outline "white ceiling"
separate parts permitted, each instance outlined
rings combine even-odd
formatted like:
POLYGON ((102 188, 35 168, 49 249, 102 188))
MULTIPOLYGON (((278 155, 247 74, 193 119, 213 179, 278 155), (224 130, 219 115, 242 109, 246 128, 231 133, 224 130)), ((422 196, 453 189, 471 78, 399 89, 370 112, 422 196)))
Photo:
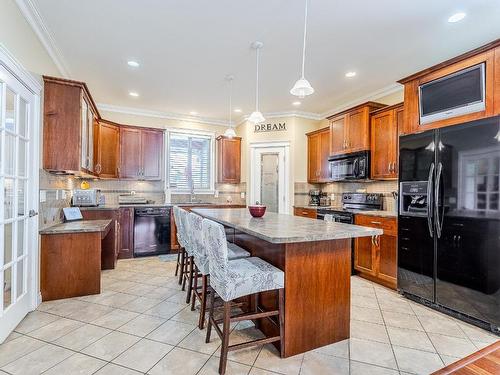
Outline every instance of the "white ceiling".
POLYGON ((32 0, 56 46, 71 78, 87 82, 94 99, 99 103, 157 111, 185 114, 196 110, 200 116, 217 119, 228 119, 228 91, 224 77, 229 73, 235 75, 233 104, 249 114, 254 108, 255 54, 250 48, 251 41, 259 40, 264 43, 261 58, 261 112, 276 112, 297 110, 321 114, 341 105, 392 85, 399 79, 500 37, 500 0, 384 0, 372 1, 310 0, 309 9, 308 43, 306 65, 306 76, 317 92, 303 100, 299 109, 291 104, 296 99, 288 91, 299 77, 303 26, 303 0, 90 0, 81 1, 32 0), (446 21, 456 11, 464 11, 468 15, 463 21, 453 24, 446 21), (128 59, 137 60, 142 65, 135 70, 126 65, 128 59), (352 69, 358 73, 354 79, 348 79, 343 75, 352 69), (134 90, 141 95, 134 99, 127 94, 134 90))

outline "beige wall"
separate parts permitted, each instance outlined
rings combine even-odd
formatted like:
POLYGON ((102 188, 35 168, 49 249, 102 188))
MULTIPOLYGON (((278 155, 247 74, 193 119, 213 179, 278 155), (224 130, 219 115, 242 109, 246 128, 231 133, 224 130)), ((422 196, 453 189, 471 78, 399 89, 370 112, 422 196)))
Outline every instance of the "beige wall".
POLYGON ((40 75, 46 74, 59 76, 61 74, 42 44, 20 11, 14 0, 0 0, 0 42, 27 70, 40 75))

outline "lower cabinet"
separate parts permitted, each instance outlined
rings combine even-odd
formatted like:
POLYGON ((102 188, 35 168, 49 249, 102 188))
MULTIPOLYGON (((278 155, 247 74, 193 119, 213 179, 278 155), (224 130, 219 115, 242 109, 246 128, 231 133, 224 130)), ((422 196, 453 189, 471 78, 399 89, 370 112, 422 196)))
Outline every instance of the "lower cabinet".
POLYGON ((385 286, 395 289, 397 286, 397 222, 396 218, 392 218, 364 215, 355 215, 355 224, 358 225, 382 229, 385 233, 375 236, 358 238, 354 240, 354 269, 358 271, 360 275, 385 286))
POLYGON ((315 209, 306 208, 294 207, 294 216, 298 216, 316 219, 317 217, 317 210, 315 209))
POLYGON ((133 250, 134 240, 133 236, 134 230, 134 208, 128 207, 123 207, 119 209, 120 215, 119 214, 120 237, 121 240, 120 243, 118 258, 123 259, 129 258, 133 258, 133 250))

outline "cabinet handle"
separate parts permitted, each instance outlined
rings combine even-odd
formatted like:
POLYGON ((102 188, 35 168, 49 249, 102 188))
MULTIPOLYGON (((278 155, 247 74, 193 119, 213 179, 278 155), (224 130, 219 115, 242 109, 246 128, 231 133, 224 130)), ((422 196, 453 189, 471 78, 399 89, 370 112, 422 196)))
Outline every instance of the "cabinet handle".
POLYGON ((383 222, 377 221, 371 221, 371 224, 381 225, 382 223, 383 222))
POLYGON ((375 236, 371 236, 371 242, 374 247, 375 245, 375 241, 374 243, 375 239, 375 236))
POLYGON ((375 239, 376 245, 379 249, 380 247, 380 235, 377 235, 375 239))
POLYGON ((308 215, 308 212, 304 212, 303 210, 302 214, 306 216, 308 215))
POLYGON ((393 162, 393 168, 392 172, 395 173, 396 173, 396 162, 393 162))

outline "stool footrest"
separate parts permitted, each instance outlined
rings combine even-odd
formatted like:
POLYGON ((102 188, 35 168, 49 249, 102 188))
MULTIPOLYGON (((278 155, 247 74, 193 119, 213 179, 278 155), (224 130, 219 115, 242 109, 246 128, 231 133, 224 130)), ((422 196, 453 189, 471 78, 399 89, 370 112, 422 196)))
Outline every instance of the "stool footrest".
POLYGON ((237 322, 247 320, 251 320, 255 319, 268 317, 280 315, 278 310, 274 310, 272 311, 254 312, 241 314, 230 318, 231 323, 232 322, 237 322))
POLYGON ((243 349, 249 347, 259 345, 263 345, 274 342, 280 341, 280 336, 275 336, 273 337, 258 339, 238 344, 229 345, 228 347, 228 351, 243 349))

